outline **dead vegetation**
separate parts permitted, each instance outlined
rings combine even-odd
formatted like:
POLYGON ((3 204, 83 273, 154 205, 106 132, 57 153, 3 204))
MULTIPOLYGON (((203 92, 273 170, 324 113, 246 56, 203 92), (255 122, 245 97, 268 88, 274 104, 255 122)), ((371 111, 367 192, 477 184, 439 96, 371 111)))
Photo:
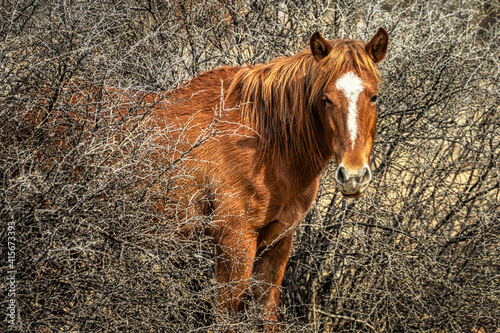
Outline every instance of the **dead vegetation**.
MULTIPOLYGON (((89 332, 114 331, 219 332, 234 326, 241 331, 254 331, 259 315, 251 311, 241 321, 222 324, 214 308, 216 286, 213 282, 214 254, 204 238, 175 239, 179 225, 199 222, 190 220, 175 221, 182 210, 171 197, 169 209, 162 214, 152 208, 159 198, 166 198, 190 173, 180 159, 171 159, 188 150, 182 143, 165 145, 173 128, 159 129, 150 125, 151 106, 138 99, 118 119, 106 95, 93 96, 92 103, 70 101, 78 92, 64 85, 75 78, 89 85, 126 88, 137 93, 172 89, 203 71, 219 66, 264 62, 281 55, 292 55, 307 46, 309 35, 317 30, 332 38, 366 38, 383 25, 392 38, 388 56, 382 66, 383 82, 377 139, 372 166, 374 179, 368 194, 360 200, 343 200, 332 183, 333 172, 327 172, 316 204, 298 231, 282 289, 282 330, 302 332, 440 332, 497 332, 500 326, 500 152, 498 3, 484 5, 482 1, 270 1, 161 1, 63 1, 3 0, 0 9, 0 222, 2 290, 7 290, 7 222, 16 222, 16 281, 17 321, 12 327, 2 315, 2 327, 25 332, 89 332)), ((1 298, 2 314, 10 299, 1 298)))

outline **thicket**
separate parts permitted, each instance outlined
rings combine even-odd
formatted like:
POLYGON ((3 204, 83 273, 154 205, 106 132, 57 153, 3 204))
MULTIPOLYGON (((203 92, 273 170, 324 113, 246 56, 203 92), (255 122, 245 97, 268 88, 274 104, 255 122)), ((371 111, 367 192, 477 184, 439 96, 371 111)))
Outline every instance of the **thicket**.
MULTIPOLYGON (((298 0, 234 0, 16 1, 2 0, 0 7, 0 288, 0 326, 12 331, 35 332, 81 331, 215 332, 224 330, 215 310, 214 253, 203 237, 180 241, 175 236, 179 224, 173 212, 187 208, 174 205, 161 214, 153 206, 192 173, 181 161, 187 154, 184 145, 168 142, 169 130, 151 127, 151 104, 140 98, 145 91, 168 91, 198 74, 218 66, 265 62, 278 56, 295 54, 307 46, 310 35, 319 29, 327 38, 354 38, 369 40, 380 25, 390 32, 389 54, 380 67, 383 79, 377 138, 372 162, 373 182, 366 196, 358 200, 344 200, 335 188, 333 167, 325 173, 318 199, 296 234, 294 248, 282 286, 282 330, 306 332, 497 332, 500 328, 500 127, 498 3, 475 0, 436 1, 298 0), (7 315, 9 280, 8 222, 15 226, 16 323, 9 326, 7 315), (128 112, 117 118, 112 98, 98 89, 82 98, 81 87, 106 87, 125 88, 136 102, 127 106, 128 112)), ((242 321, 234 325, 241 331, 255 331, 259 313, 250 311, 242 321)))

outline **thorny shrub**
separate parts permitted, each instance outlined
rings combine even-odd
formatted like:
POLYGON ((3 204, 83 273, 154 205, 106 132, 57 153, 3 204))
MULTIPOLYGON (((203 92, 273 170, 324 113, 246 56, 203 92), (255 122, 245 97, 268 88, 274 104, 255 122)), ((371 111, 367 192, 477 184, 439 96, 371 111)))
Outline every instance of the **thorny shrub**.
MULTIPOLYGON (((379 108, 378 134, 372 163, 374 180, 367 195, 360 200, 344 200, 335 189, 332 170, 326 171, 317 202, 299 229, 284 280, 282 295, 282 330, 310 332, 388 331, 403 332, 496 332, 500 326, 500 152, 498 3, 475 0, 434 1, 298 0, 188 0, 61 1, 4 0, 0 8, 0 208, 2 327, 24 332, 91 331, 120 331, 215 332, 227 329, 216 317, 213 251, 203 236, 180 240, 175 237, 179 225, 200 222, 178 219, 184 209, 168 194, 193 172, 182 163, 190 151, 181 143, 169 142, 169 132, 182 129, 151 126, 151 106, 139 97, 149 91, 168 91, 198 74, 218 66, 265 62, 280 55, 292 55, 307 46, 311 33, 318 30, 330 38, 370 38, 379 26, 385 26, 391 37, 388 57, 381 66, 383 103, 379 108), (109 96, 98 91, 84 98, 72 82, 81 82, 81 86, 126 88, 134 101, 119 118, 109 96), (16 325, 8 325, 7 309, 9 298, 8 224, 15 226, 16 325), (169 199, 170 207, 161 213, 153 206, 161 199, 169 199)), ((232 324, 240 331, 254 331, 259 312, 249 310, 246 319, 232 324)))

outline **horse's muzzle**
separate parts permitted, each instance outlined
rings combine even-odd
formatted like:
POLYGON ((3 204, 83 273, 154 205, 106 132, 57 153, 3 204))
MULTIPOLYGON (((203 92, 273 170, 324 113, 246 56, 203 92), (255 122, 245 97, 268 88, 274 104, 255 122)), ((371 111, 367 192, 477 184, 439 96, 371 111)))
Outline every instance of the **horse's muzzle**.
POLYGON ((346 169, 343 164, 340 164, 337 169, 335 175, 335 180, 339 183, 341 190, 342 194, 346 197, 351 198, 357 198, 363 196, 366 189, 371 179, 371 171, 368 165, 365 164, 360 170, 354 170, 346 169))

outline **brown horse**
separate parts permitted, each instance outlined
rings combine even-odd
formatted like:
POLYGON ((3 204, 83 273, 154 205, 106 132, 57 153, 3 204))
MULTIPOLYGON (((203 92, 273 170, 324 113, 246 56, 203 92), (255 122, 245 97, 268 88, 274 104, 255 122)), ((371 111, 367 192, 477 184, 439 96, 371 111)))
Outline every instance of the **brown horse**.
MULTIPOLYGON (((375 65, 386 56, 388 42, 388 33, 381 27, 369 43, 353 40, 326 41, 318 31, 311 36, 310 48, 290 57, 279 58, 265 64, 243 67, 224 67, 203 73, 174 91, 148 94, 110 88, 95 87, 81 91, 77 80, 67 86, 80 92, 72 96, 71 104, 89 105, 100 96, 106 95, 118 118, 138 104, 139 114, 144 100, 151 106, 144 113, 152 113, 154 126, 161 128, 183 128, 182 132, 168 131, 171 139, 178 143, 174 151, 192 173, 157 205, 160 211, 166 211, 170 201, 184 201, 190 207, 189 214, 200 216, 208 223, 203 227, 217 245, 216 279, 220 285, 219 304, 223 312, 230 314, 243 311, 245 298, 250 295, 261 303, 265 320, 273 322, 279 318, 280 288, 292 245, 294 231, 310 208, 317 194, 319 178, 331 159, 335 158, 338 165, 335 177, 344 196, 352 198, 362 196, 371 179, 369 160, 376 132, 376 107, 379 75, 375 65)), ((48 115, 29 115, 30 121, 43 123, 48 115)), ((78 122, 78 116, 71 113, 72 122, 78 122)), ((57 98, 52 93, 47 104, 57 98)))
POLYGON ((245 297, 250 294, 263 305, 264 317, 271 322, 279 318, 280 288, 292 245, 293 233, 313 203, 318 190, 319 178, 331 159, 335 158, 338 165, 335 176, 343 195, 350 198, 362 196, 371 179, 369 160, 376 132, 376 109, 379 75, 375 65, 386 56, 389 34, 381 27, 369 43, 356 40, 326 41, 318 31, 311 36, 310 48, 290 57, 282 57, 265 64, 243 67, 224 67, 203 73, 182 86, 170 96, 176 103, 165 104, 156 109, 159 124, 163 126, 173 122, 185 127, 183 139, 189 144, 197 146, 190 152, 193 169, 197 170, 192 184, 203 184, 197 212, 210 218, 212 222, 207 231, 213 238, 217 248, 216 279, 220 284, 219 304, 228 314, 243 310, 245 297), (201 146, 195 145, 210 127, 210 135, 201 146))

